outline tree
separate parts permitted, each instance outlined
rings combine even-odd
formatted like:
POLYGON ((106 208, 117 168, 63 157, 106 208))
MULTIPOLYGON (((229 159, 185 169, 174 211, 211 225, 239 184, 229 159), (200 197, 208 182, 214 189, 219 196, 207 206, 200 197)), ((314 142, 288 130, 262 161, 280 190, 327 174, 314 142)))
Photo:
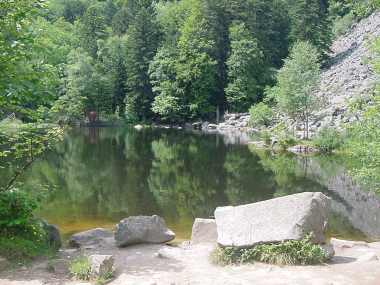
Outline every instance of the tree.
POLYGON ((292 48, 289 56, 285 61, 284 65, 278 74, 277 79, 278 80, 277 84, 274 88, 275 96, 281 110, 285 113, 292 119, 296 121, 302 121, 304 126, 305 139, 307 139, 309 135, 309 120, 310 116, 317 108, 319 104, 319 99, 314 91, 318 83, 320 74, 319 54, 316 48, 311 44, 307 42, 297 42, 292 48))
POLYGON ((217 63, 210 55, 212 48, 215 44, 208 36, 207 24, 203 18, 200 3, 195 0, 191 13, 184 23, 180 30, 181 35, 178 42, 178 47, 179 53, 176 68, 177 79, 179 82, 179 86, 183 91, 184 100, 187 111, 187 118, 193 118, 202 117, 206 118, 215 111, 215 105, 213 106, 211 99, 216 89, 217 63))
POLYGON ((126 62, 126 70, 128 76, 126 82, 127 93, 126 98, 126 114, 128 118, 138 120, 144 120, 152 118, 151 105, 153 101, 154 97, 148 73, 149 69, 149 65, 155 54, 159 43, 159 35, 155 18, 155 10, 153 1, 148 0, 139 2, 140 6, 137 13, 134 17, 128 29, 127 51, 126 62))
POLYGON ((127 78, 126 69, 126 64, 125 59, 127 55, 127 41, 128 37, 126 36, 118 37, 120 36, 114 36, 109 38, 104 42, 100 42, 99 59, 100 72, 107 75, 110 81, 112 97, 112 101, 111 112, 114 113, 118 110, 119 115, 123 117, 125 112, 125 105, 124 101, 126 93, 126 82, 127 78))
POLYGON ((312 0, 288 0, 288 7, 291 25, 290 38, 292 42, 301 41, 307 41, 314 45, 318 50, 323 60, 327 58, 332 39, 332 29, 328 14, 328 5, 327 0, 322 0, 318 1, 312 0))
POLYGON ((106 22, 105 18, 103 14, 102 7, 100 4, 94 4, 88 8, 83 16, 80 21, 78 26, 80 38, 80 43, 82 48, 86 51, 94 58, 96 58, 98 49, 97 40, 106 38, 106 22))
POLYGON ((251 34, 243 23, 236 23, 230 27, 231 51, 227 61, 228 71, 228 85, 225 91, 230 110, 235 111, 246 111, 254 102, 258 100, 262 92, 262 88, 259 84, 260 76, 262 76, 263 70, 262 66, 263 54, 259 48, 257 41, 251 34))

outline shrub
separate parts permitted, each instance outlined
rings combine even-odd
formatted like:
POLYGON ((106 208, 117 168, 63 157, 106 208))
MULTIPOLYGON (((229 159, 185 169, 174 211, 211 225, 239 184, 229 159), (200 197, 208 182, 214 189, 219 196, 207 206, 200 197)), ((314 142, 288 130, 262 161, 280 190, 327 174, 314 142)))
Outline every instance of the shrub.
POLYGON ((334 21, 333 26, 333 34, 337 37, 346 33, 351 27, 354 24, 355 20, 355 16, 351 13, 348 14, 341 17, 337 17, 334 21))
POLYGON ((221 265, 226 265, 248 263, 252 263, 256 261, 261 262, 279 265, 306 265, 321 264, 327 260, 327 254, 322 247, 311 243, 310 238, 310 234, 300 241, 288 241, 275 244, 266 244, 258 245, 252 248, 246 249, 238 249, 229 247, 225 248, 217 247, 211 256, 212 262, 221 265))
POLYGON ((80 256, 72 261, 70 264, 69 269, 70 272, 76 279, 86 281, 90 280, 91 276, 91 265, 89 260, 88 257, 84 256, 80 256))
POLYGON ((51 252, 50 248, 49 248, 45 238, 36 232, 35 236, 29 236, 25 237, 21 236, 11 236, 7 237, 3 236, 0 237, 0 249, 1 255, 11 261, 18 262, 24 262, 39 256, 45 255, 49 255, 51 252))
POLYGON ((313 140, 313 144, 317 147, 318 147, 321 152, 326 153, 330 153, 335 150, 339 148, 343 143, 343 140, 342 135, 333 128, 330 128, 326 127, 321 129, 317 135, 313 140))
POLYGON ((250 115, 250 124, 253 126, 268 126, 272 123, 274 114, 273 113, 272 109, 267 105, 261 102, 251 107, 249 111, 250 115))
POLYGON ((29 229, 33 218, 33 211, 37 208, 37 204, 36 200, 29 195, 23 191, 16 189, 11 189, 13 190, 0 192, 0 234, 4 235, 9 234, 16 234, 20 232, 30 231, 34 229, 29 229))
POLYGON ((291 134, 285 131, 278 134, 277 142, 281 150, 285 150, 289 147, 295 145, 297 141, 296 140, 291 134))

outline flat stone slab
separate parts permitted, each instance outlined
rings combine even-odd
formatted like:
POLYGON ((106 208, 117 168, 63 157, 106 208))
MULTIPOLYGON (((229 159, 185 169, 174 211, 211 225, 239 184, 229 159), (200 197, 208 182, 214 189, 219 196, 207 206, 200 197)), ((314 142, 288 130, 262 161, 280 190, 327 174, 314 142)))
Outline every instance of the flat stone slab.
POLYGON ((217 226, 218 240, 219 245, 226 247, 232 247, 245 248, 264 243, 274 243, 289 240, 299 240, 309 233, 313 232, 313 242, 322 244, 325 243, 325 231, 327 224, 330 199, 322 193, 305 192, 297 194, 273 199, 256 203, 234 207, 220 207, 215 210, 215 218, 217 226))

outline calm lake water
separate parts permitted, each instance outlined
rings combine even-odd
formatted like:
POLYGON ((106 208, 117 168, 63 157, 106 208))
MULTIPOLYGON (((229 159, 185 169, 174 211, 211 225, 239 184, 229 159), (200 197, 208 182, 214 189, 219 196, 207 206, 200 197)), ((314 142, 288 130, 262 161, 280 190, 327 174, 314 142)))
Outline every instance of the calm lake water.
POLYGON ((113 227, 120 219, 133 215, 148 215, 157 214, 164 217, 168 225, 176 232, 178 239, 186 239, 190 238, 192 223, 196 217, 211 218, 216 206, 246 204, 305 191, 321 191, 333 199, 330 221, 330 234, 342 238, 376 240, 380 239, 380 197, 359 188, 345 172, 342 159, 334 157, 299 158, 289 155, 272 155, 264 151, 258 151, 247 145, 225 143, 229 140, 220 135, 195 133, 175 130, 149 129, 138 131, 128 128, 85 128, 71 130, 66 136, 65 140, 52 152, 33 166, 24 178, 28 185, 42 184, 50 188, 47 200, 39 211, 40 216, 57 225, 66 236, 76 232, 96 227, 113 227))

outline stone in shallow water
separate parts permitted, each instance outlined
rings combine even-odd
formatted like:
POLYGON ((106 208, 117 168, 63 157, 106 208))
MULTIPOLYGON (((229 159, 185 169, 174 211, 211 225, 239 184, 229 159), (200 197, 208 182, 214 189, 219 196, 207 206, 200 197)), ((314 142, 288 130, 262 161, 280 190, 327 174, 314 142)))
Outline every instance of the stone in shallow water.
POLYGON ((313 232, 313 242, 323 244, 325 241, 325 231, 327 224, 330 199, 321 193, 316 193, 307 192, 273 199, 256 203, 234 207, 220 207, 215 210, 215 217, 217 226, 218 242, 221 246, 244 248, 253 246, 262 243, 274 243, 289 240, 299 240, 309 233, 313 232))
POLYGON ((122 247, 134 244, 147 243, 163 243, 171 241, 175 238, 175 233, 168 229, 164 220, 164 219, 158 216, 154 215, 155 216, 136 216, 127 218, 119 222, 119 223, 116 227, 115 238, 117 246, 122 247))
POLYGON ((191 243, 193 244, 206 243, 216 243, 217 241, 217 233, 216 224, 214 219, 201 219, 197 218, 194 223, 192 229, 191 243))
POLYGON ((69 243, 70 246, 78 248, 80 247, 97 246, 102 246, 108 240, 113 237, 113 235, 112 231, 101 228, 97 228, 90 230, 86 231, 75 234, 70 238, 69 243))

